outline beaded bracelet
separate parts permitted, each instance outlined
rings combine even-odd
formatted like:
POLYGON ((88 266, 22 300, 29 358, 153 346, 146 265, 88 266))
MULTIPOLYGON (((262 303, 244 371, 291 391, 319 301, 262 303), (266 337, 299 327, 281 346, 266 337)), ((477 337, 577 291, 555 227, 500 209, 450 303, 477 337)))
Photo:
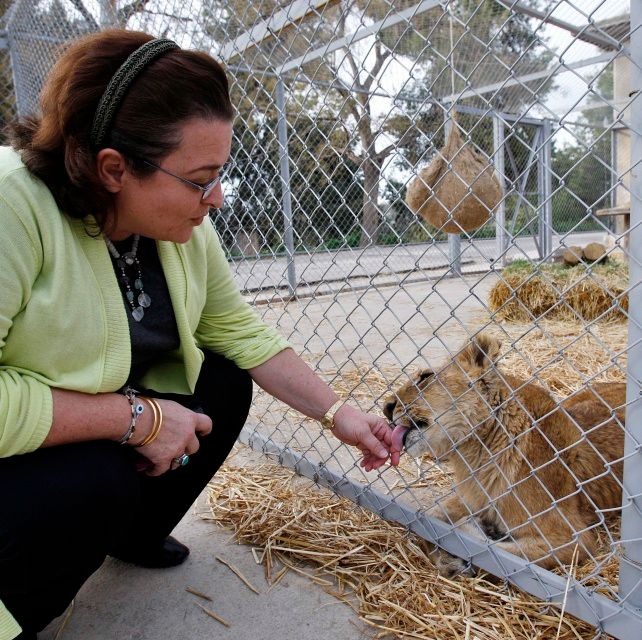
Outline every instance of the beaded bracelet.
POLYGON ((123 391, 123 393, 129 402, 131 410, 131 417, 129 426, 127 430, 124 434, 118 441, 119 444, 126 444, 131 439, 135 432, 136 424, 138 417, 144 412, 144 405, 138 401, 136 390, 130 387, 126 387, 123 391))
POLYGON ((163 417, 162 410, 158 402, 153 398, 143 396, 139 396, 140 399, 148 402, 153 412, 153 425, 149 434, 139 443, 134 445, 135 448, 139 448, 149 444, 155 440, 161 429, 163 422, 163 417))

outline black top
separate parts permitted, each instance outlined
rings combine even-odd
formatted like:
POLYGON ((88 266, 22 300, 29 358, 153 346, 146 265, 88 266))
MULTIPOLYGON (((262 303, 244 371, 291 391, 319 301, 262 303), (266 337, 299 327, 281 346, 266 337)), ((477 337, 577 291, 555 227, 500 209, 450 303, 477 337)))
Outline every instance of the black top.
MULTIPOLYGON (((129 324, 132 351, 131 366, 128 384, 135 385, 161 353, 177 350, 180 345, 178 330, 167 284, 154 240, 140 236, 137 252, 137 257, 140 264, 141 276, 144 291, 151 299, 151 305, 144 310, 144 317, 138 323, 132 316, 132 308, 126 297, 127 290, 122 281, 121 272, 112 256, 112 261, 121 290, 129 324)), ((133 237, 122 241, 113 243, 120 255, 132 250, 133 237)), ((127 273, 133 289, 136 267, 127 267, 127 273)))

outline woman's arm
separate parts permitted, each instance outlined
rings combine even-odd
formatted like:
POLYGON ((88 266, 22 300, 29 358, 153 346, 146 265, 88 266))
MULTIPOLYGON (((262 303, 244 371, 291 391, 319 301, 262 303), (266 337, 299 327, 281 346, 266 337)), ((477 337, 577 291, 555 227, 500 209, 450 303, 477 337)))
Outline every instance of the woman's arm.
MULTIPOLYGON (((285 349, 262 364, 249 370, 251 376, 261 388, 280 400, 309 417, 319 420, 339 398, 335 392, 310 369, 306 363, 291 349, 285 349)), ((365 454, 361 464, 367 471, 381 467, 390 456, 392 464, 396 465, 399 461, 399 451, 392 450, 391 430, 384 419, 371 414, 367 414, 345 403, 335 414, 333 434, 343 442, 356 446, 365 454)))
MULTIPOLYGON (((89 394, 58 389, 52 389, 53 417, 51 429, 41 446, 47 447, 76 442, 102 439, 117 440, 127 431, 131 416, 130 403, 124 395, 115 393, 89 394)), ((138 423, 138 430, 141 435, 151 429, 151 417, 145 414, 149 411, 142 414, 138 423)))

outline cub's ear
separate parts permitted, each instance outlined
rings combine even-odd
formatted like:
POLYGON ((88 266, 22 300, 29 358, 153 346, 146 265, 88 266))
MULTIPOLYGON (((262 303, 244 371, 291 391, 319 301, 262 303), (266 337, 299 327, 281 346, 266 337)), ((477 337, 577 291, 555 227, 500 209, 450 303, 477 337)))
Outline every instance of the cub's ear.
POLYGON ((434 376, 434 372, 429 369, 424 369, 417 372, 414 377, 414 381, 417 386, 421 387, 422 383, 434 376))
POLYGON ((469 369, 475 367, 486 369, 496 360, 500 352, 501 342, 497 339, 487 334, 481 333, 474 338, 461 350, 456 359, 461 366, 465 369, 469 369))

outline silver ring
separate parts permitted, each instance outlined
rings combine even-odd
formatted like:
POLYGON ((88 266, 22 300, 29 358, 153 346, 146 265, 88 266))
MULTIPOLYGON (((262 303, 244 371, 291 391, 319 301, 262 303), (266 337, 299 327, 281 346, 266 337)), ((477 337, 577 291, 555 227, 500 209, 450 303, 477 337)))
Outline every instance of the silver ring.
POLYGON ((185 454, 182 455, 173 459, 173 461, 176 465, 181 466, 185 466, 189 461, 189 455, 185 454))

